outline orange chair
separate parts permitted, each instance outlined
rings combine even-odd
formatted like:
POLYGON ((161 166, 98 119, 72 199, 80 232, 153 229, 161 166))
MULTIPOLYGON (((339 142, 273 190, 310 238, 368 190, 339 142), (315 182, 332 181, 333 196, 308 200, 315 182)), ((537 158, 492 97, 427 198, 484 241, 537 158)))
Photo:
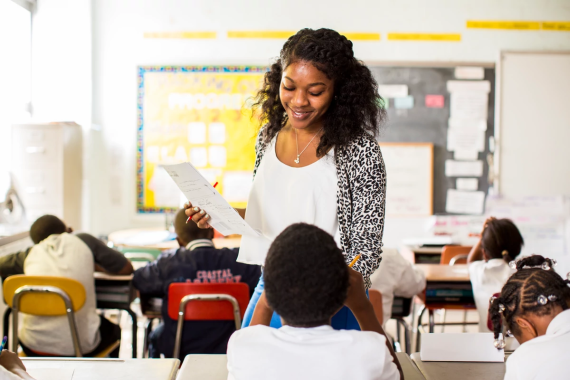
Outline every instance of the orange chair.
POLYGON ((182 335, 184 321, 209 320, 235 320, 236 331, 240 329, 242 319, 250 299, 249 286, 244 283, 219 283, 197 284, 188 282, 186 283, 173 283, 169 286, 168 297, 168 314, 171 319, 178 321, 173 356, 175 358, 179 358, 182 335))
POLYGON ((466 246, 447 245, 443 247, 441 255, 440 265, 443 265, 466 264, 468 255, 473 247, 466 246))

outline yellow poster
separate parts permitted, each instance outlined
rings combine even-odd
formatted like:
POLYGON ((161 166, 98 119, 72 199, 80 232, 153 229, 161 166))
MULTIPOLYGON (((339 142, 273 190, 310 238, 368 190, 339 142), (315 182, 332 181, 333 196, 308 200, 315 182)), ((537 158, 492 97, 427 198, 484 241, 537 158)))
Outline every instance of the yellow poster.
POLYGON ((185 162, 191 162, 213 186, 217 181, 216 189, 235 207, 245 207, 251 183, 255 159, 255 140, 259 123, 251 114, 251 100, 261 86, 266 67, 139 67, 138 90, 137 194, 137 210, 142 213, 163 211, 178 208, 182 202, 181 193, 161 165, 185 162))

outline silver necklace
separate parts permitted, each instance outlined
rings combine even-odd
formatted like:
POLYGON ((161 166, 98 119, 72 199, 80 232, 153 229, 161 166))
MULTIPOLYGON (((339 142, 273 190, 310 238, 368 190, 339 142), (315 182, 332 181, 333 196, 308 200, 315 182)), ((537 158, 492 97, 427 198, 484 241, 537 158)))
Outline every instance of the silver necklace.
POLYGON ((297 158, 293 161, 297 164, 299 164, 300 160, 300 157, 303 153, 308 147, 317 135, 322 131, 323 127, 318 131, 317 131, 313 137, 309 142, 305 148, 299 154, 298 143, 298 138, 297 131, 295 128, 296 140, 297 158))

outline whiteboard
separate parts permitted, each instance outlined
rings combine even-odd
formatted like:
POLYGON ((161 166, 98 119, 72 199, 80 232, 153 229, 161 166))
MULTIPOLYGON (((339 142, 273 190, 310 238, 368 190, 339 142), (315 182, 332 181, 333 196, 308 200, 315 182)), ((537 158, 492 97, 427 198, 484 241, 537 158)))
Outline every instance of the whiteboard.
POLYGON ((504 196, 531 196, 570 195, 570 148, 570 52, 502 52, 498 80, 498 126, 495 130, 498 144, 495 156, 495 171, 499 173, 498 192, 504 196))
POLYGON ((382 142, 380 146, 385 163, 387 176, 386 203, 386 216, 425 216, 433 214, 433 143, 386 143, 382 142))

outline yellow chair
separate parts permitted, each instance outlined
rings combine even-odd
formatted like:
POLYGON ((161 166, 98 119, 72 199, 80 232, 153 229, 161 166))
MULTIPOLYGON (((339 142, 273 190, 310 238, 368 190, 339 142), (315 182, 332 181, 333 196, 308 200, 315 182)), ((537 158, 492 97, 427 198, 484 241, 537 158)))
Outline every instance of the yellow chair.
MULTIPOLYGON (((50 276, 37 276, 15 275, 7 278, 3 285, 3 292, 5 301, 12 310, 12 318, 13 324, 12 338, 9 343, 12 351, 17 353, 18 345, 18 312, 40 316, 60 316, 67 315, 76 358, 82 356, 79 338, 74 314, 84 306, 86 298, 86 291, 80 282, 69 278, 50 276)), ((102 351, 95 357, 107 357, 121 342, 118 340, 102 351)))

